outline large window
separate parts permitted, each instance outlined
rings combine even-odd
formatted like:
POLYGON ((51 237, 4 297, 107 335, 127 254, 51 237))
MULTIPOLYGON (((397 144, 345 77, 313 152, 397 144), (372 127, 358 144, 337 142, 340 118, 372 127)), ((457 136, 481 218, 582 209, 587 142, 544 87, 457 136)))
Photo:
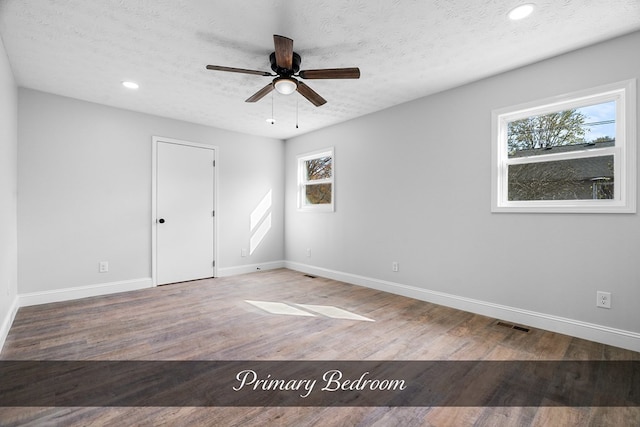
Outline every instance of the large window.
POLYGON ((320 211, 334 211, 334 157, 333 148, 329 148, 324 150, 299 156, 298 159, 298 181, 299 187, 298 202, 298 206, 301 210, 320 211))
POLYGON ((623 82, 515 107, 493 111, 492 190, 492 212, 636 212, 635 198, 636 178, 635 80, 623 82))

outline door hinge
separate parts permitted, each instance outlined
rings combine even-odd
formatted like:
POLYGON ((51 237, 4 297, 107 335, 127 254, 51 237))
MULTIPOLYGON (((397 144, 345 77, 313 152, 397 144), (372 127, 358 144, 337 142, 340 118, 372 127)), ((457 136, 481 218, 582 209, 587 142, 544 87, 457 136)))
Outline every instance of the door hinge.
POLYGON ((213 167, 217 166, 216 165, 216 163, 214 159, 213 161, 213 167))
POLYGON ((215 261, 213 261, 212 264, 213 267, 215 267, 215 261))
POLYGON ((212 211, 212 216, 215 217, 215 211, 216 210, 212 211))

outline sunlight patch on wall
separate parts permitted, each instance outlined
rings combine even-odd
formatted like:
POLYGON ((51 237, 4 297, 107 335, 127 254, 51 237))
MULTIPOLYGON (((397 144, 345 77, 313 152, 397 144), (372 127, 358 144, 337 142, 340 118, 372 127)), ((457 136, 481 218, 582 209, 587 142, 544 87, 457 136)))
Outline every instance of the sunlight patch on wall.
POLYGON ((272 205, 272 190, 269 190, 250 215, 250 228, 251 232, 250 245, 250 255, 254 252, 266 236, 271 228, 271 214, 270 210, 272 205))
POLYGON ((269 231, 271 227, 271 213, 269 213, 265 220, 262 223, 255 231, 252 235, 250 241, 250 255, 255 251, 269 231))
POLYGON ((260 222, 264 217, 267 212, 268 212, 272 205, 272 190, 269 190, 267 193, 256 207, 251 214, 250 218, 251 222, 251 230, 253 231, 260 222))

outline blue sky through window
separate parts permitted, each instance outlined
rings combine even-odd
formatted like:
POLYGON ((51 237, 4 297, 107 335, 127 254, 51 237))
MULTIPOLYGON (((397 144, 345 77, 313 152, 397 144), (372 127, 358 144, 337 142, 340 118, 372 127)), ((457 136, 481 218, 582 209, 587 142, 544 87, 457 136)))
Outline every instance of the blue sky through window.
POLYGON ((587 131, 585 135, 585 141, 592 141, 601 137, 609 137, 615 140, 616 136, 616 126, 615 122, 616 114, 616 101, 609 101, 609 102, 593 105, 578 108, 577 111, 586 116, 585 123, 585 128, 587 131))

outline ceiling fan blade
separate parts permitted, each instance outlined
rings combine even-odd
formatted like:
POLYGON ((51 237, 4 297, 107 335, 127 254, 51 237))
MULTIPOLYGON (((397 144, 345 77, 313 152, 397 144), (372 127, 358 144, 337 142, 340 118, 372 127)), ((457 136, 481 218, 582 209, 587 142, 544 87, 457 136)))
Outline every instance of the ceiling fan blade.
POLYGON ((273 84, 271 83, 270 83, 264 87, 257 92, 246 100, 245 102, 256 102, 261 99, 266 95, 271 92, 274 88, 273 84))
POLYGON ((306 79, 358 79, 360 76, 360 70, 356 67, 351 68, 341 68, 327 69, 305 70, 300 71, 299 74, 300 77, 306 79))
POLYGON ((280 68, 291 70, 293 66, 293 40, 283 36, 274 35, 274 41, 276 61, 276 65, 280 68))
POLYGON ((312 103, 317 107, 318 107, 328 102, 307 85, 304 82, 298 81, 297 91, 304 97, 312 103))
POLYGON ((272 76, 272 74, 268 72, 264 71, 251 70, 238 68, 220 66, 212 65, 208 65, 205 67, 209 70, 212 70, 232 72, 238 73, 258 75, 265 76, 272 76))

